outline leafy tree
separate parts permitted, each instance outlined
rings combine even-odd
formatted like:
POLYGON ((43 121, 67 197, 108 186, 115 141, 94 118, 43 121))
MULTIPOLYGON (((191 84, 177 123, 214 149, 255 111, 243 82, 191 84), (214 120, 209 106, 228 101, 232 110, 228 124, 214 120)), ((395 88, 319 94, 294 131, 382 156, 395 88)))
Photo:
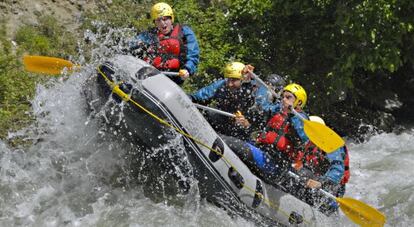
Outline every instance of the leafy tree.
MULTIPOLYGON (((371 113, 378 111, 384 111, 384 101, 391 96, 378 97, 378 91, 391 91, 386 93, 398 92, 389 87, 389 78, 394 76, 406 64, 412 65, 412 51, 406 51, 407 47, 412 50, 413 37, 412 26, 413 17, 410 13, 413 9, 413 3, 406 1, 395 1, 389 0, 375 1, 371 0, 346 2, 336 1, 269 1, 237 0, 232 2, 229 8, 229 19, 234 26, 232 37, 238 37, 245 49, 241 49, 246 59, 250 59, 264 72, 278 72, 282 74, 289 75, 291 79, 304 85, 310 95, 309 107, 313 112, 330 114, 332 122, 335 115, 352 115, 364 118, 369 121, 366 116, 367 109, 371 109, 371 113)), ((378 126, 379 122, 371 122, 378 126)))

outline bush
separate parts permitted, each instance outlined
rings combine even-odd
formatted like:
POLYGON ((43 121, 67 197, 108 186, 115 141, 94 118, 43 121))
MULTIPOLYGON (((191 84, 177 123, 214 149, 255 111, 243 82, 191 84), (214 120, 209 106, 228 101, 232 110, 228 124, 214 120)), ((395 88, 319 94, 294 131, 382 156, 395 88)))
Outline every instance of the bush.
POLYGON ((29 25, 25 25, 18 29, 15 39, 19 48, 13 48, 10 41, 6 39, 6 31, 4 22, 0 29, 0 88, 0 126, 0 138, 4 139, 9 131, 14 131, 22 128, 33 122, 30 113, 31 106, 30 101, 34 98, 36 82, 37 83, 48 78, 43 77, 25 72, 22 65, 21 60, 23 54, 53 56, 65 58, 69 58, 77 53, 76 47, 77 45, 75 36, 58 23, 56 19, 50 16, 39 17, 39 24, 35 26, 29 25))
POLYGON ((33 55, 37 55, 52 56, 57 57, 68 58, 77 54, 77 36, 75 36, 73 32, 67 31, 64 26, 60 25, 57 20, 57 19, 51 16, 43 16, 39 18, 39 24, 34 26, 32 25, 24 25, 17 31, 15 39, 19 46, 19 50, 27 53, 33 55))
MULTIPOLYGON (((21 70, 21 63, 16 59, 18 59, 16 55, 7 51, 7 48, 0 48, 0 87, 3 89, 0 89, 0 138, 6 138, 8 130, 16 130, 27 125, 32 120, 28 112, 30 109, 30 101, 33 97, 36 78, 29 75, 21 70)), ((7 44, 2 39, 2 46, 7 44)))

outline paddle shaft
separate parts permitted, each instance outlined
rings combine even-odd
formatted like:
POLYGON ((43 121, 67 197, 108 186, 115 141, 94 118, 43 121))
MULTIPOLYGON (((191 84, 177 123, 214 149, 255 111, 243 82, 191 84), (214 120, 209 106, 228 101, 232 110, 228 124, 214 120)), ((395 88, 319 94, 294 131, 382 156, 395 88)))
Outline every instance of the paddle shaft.
POLYGON ((279 97, 279 95, 277 95, 275 91, 272 89, 260 78, 255 73, 251 72, 252 76, 253 74, 253 79, 254 79, 260 84, 266 88, 274 97, 279 97))
POLYGON ((171 72, 165 71, 161 71, 161 73, 166 75, 169 76, 177 76, 180 74, 177 72, 171 72))
POLYGON ((293 113, 302 120, 304 120, 302 121, 308 120, 306 119, 301 115, 292 107, 291 109, 292 113, 293 113))
POLYGON ((236 115, 231 113, 230 113, 220 110, 210 107, 209 107, 202 105, 194 103, 195 106, 201 109, 209 111, 220 114, 225 116, 232 117, 236 117, 236 115))
MULTIPOLYGON (((67 60, 59 58, 42 56, 37 56, 25 55, 23 58, 23 62, 25 66, 27 71, 32 72, 39 73, 43 73, 55 75, 59 75, 65 68, 70 71, 74 69, 76 69, 80 68, 80 65, 77 65, 67 60)), ((168 76, 177 76, 180 74, 177 72, 170 72, 162 71, 160 72, 168 76)))

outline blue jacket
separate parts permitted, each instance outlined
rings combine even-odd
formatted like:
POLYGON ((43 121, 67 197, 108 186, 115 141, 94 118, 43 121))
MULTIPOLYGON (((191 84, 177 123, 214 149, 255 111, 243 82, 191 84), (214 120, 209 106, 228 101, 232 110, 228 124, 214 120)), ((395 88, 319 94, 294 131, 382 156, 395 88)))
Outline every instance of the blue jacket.
MULTIPOLYGON (((181 62, 188 71, 192 75, 197 71, 197 67, 199 62, 199 46, 195 35, 191 28, 183 24, 181 28, 184 38, 184 43, 186 46, 186 57, 185 62, 181 62)), ((157 36, 156 29, 150 29, 152 30, 142 32, 135 37, 130 43, 130 49, 135 49, 139 47, 143 43, 148 46, 157 46, 158 42, 158 38, 157 36)))
POLYGON ((214 98, 215 95, 219 89, 224 87, 225 85, 226 87, 226 79, 222 79, 214 82, 200 89, 194 93, 190 95, 191 99, 196 102, 202 102, 209 101, 214 98))
MULTIPOLYGON (((200 89, 194 93, 190 95, 193 101, 198 102, 207 102, 213 99, 217 98, 217 95, 220 89, 224 89, 226 85, 227 81, 227 79, 220 79, 200 89)), ((259 86, 255 91, 255 92, 251 94, 254 98, 255 104, 263 109, 265 109, 262 107, 265 107, 269 109, 276 109, 276 107, 273 107, 269 101, 267 95, 267 88, 263 86, 259 86)), ((256 82, 253 80, 249 83, 253 86, 251 87, 256 86, 256 82)))
POLYGON ((231 90, 227 87, 227 79, 222 79, 214 82, 207 86, 202 88, 190 95, 191 99, 196 103, 207 104, 214 100, 216 104, 216 108, 226 112, 235 113, 239 111, 248 119, 251 125, 249 128, 244 128, 237 124, 230 124, 235 122, 234 120, 223 116, 209 114, 209 122, 217 132, 230 136, 245 140, 248 140, 252 131, 258 130, 265 125, 260 108, 256 108, 260 103, 264 103, 263 97, 258 96, 256 84, 254 80, 243 83, 239 89, 231 90))
POLYGON ((326 155, 327 160, 329 161, 330 165, 328 170, 322 178, 323 179, 328 179, 334 183, 339 184, 341 180, 344 175, 345 169, 344 161, 345 155, 345 149, 346 148, 342 147, 326 155))
MULTIPOLYGON (((307 135, 305 134, 304 129, 304 125, 303 120, 299 117, 295 115, 291 117, 290 120, 297 134, 303 143, 305 143, 309 141, 309 139, 307 135)), ((300 112, 299 114, 306 119, 310 119, 309 118, 304 112, 300 112)))

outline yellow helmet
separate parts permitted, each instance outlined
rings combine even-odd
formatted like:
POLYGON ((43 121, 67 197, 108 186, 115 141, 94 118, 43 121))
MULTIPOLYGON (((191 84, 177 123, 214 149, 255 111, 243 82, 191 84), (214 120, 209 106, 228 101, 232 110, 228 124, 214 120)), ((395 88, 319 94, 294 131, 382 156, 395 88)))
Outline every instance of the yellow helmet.
POLYGON ((325 125, 325 123, 323 119, 318 116, 309 116, 309 120, 315 122, 321 123, 321 124, 325 125))
POLYGON ((243 76, 242 72, 246 65, 240 62, 233 62, 228 64, 227 64, 224 69, 224 76, 225 78, 242 79, 243 77, 243 76))
POLYGON ((295 95, 296 99, 294 103, 294 107, 296 107, 297 106, 299 101, 301 101, 301 107, 302 109, 305 105, 307 100, 307 96, 306 92, 303 87, 298 84, 294 83, 293 83, 284 87, 283 91, 288 91, 295 95))
POLYGON ((174 15, 171 6, 166 3, 160 2, 162 3, 158 3, 152 6, 150 14, 152 20, 155 20, 161 17, 162 17, 166 16, 171 17, 173 23, 174 21, 174 15))

